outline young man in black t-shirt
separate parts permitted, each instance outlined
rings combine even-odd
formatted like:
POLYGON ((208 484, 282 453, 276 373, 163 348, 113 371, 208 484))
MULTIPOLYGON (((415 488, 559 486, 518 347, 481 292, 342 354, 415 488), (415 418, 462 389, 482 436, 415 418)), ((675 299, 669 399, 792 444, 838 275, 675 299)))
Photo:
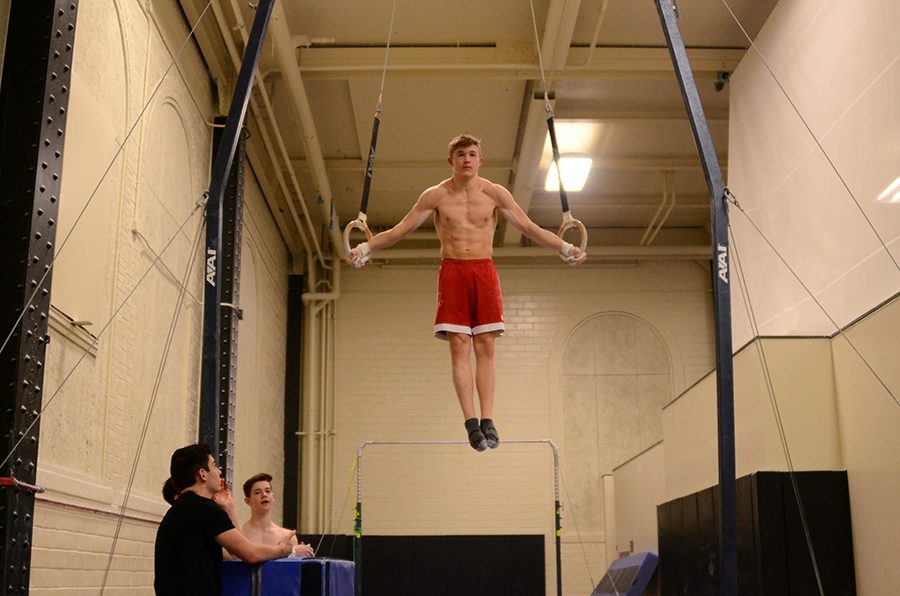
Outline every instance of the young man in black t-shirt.
POLYGON ((222 576, 222 547, 249 564, 289 556, 292 548, 290 541, 296 533, 291 531, 281 544, 267 545, 251 542, 232 524, 227 514, 212 498, 222 487, 221 473, 207 445, 191 445, 175 451, 172 456, 170 470, 172 479, 181 493, 163 519, 158 529, 155 546, 155 573, 154 586, 157 596, 220 596, 222 576))

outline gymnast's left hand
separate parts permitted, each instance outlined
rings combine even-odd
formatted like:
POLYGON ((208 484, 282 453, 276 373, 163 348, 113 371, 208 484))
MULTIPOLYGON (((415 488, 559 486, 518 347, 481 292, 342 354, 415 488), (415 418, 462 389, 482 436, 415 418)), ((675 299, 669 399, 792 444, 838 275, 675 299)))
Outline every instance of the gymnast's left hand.
POLYGON ((314 557, 315 555, 313 548, 309 545, 305 543, 301 542, 298 544, 293 546, 292 553, 293 556, 299 558, 305 558, 314 557))
POLYGON ((582 251, 580 248, 564 241, 559 252, 561 257, 571 266, 575 266, 583 263, 587 258, 587 253, 582 251))

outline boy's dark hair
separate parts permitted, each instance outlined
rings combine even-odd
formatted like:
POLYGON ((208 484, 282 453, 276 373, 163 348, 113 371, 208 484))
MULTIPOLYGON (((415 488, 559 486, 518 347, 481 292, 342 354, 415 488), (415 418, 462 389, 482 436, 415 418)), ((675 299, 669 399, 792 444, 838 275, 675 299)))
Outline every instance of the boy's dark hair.
POLYGON ((451 157, 457 149, 464 148, 472 145, 477 146, 481 151, 481 140, 474 136, 467 133, 464 133, 453 138, 448 145, 448 152, 451 157))
POLYGON ((165 501, 170 504, 173 504, 180 493, 181 492, 175 484, 174 480, 170 476, 164 483, 162 490, 162 495, 165 501))
POLYGON ((243 487, 243 491, 246 498, 249 498, 252 488, 254 484, 261 481, 265 481, 271 483, 273 477, 270 474, 263 472, 254 475, 249 478, 244 482, 243 487))
POLYGON ((170 474, 173 482, 180 492, 196 483, 199 470, 209 471, 209 459, 212 454, 210 447, 205 444, 194 444, 179 449, 172 453, 170 468, 170 474))

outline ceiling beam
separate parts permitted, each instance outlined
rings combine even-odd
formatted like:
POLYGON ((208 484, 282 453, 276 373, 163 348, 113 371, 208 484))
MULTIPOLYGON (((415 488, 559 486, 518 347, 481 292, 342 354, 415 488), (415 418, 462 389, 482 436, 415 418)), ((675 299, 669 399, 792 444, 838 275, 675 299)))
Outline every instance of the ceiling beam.
POLYGON ((295 68, 293 45, 282 3, 276 3, 270 27, 270 35, 273 42, 276 63, 283 73, 291 106, 302 130, 301 137, 306 155, 311 158, 313 179, 320 199, 315 202, 319 204, 323 220, 328 221, 327 233, 331 243, 333 254, 343 256, 344 248, 339 217, 333 208, 333 197, 330 182, 326 171, 323 150, 307 92, 302 78, 295 68))
MULTIPOLYGON (((557 123, 564 120, 573 120, 607 122, 641 122, 649 120, 656 121, 688 121, 687 114, 683 108, 670 110, 605 110, 596 108, 596 100, 560 100, 556 104, 557 123)), ((729 116, 727 109, 712 109, 705 112, 708 121, 727 121, 729 116)))
MULTIPOLYGON (((641 157, 595 158, 591 170, 650 171, 691 171, 701 169, 702 164, 694 157, 641 157)), ((380 161, 376 161, 375 170, 411 170, 434 169, 446 170, 446 166, 437 165, 432 161, 416 161, 412 160, 394 161, 380 161)), ((345 171, 364 171, 367 163, 361 159, 325 159, 326 171, 332 172, 345 171)), ((481 168, 490 169, 508 170, 513 168, 513 162, 499 162, 489 161, 481 168)), ((291 161, 295 169, 306 172, 312 171, 310 163, 304 159, 296 159, 291 161)), ((721 154, 719 158, 723 164, 726 162, 727 156, 721 154)), ((724 164, 721 169, 727 169, 724 164)))
MULTIPOLYGON (((588 248, 589 256, 588 264, 592 261, 643 260, 694 260, 711 258, 711 246, 705 245, 652 246, 592 246, 588 248)), ((440 248, 405 249, 401 248, 391 248, 374 252, 372 258, 373 265, 383 261, 417 261, 440 258, 440 248)), ((508 246, 508 247, 494 247, 492 257, 496 259, 513 258, 550 258, 559 262, 559 258, 554 252, 543 247, 508 246)))
MULTIPOLYGON (((579 212, 586 215, 620 214, 626 211, 631 212, 653 210, 658 208, 660 201, 656 197, 656 202, 652 202, 652 195, 636 195, 619 194, 612 196, 590 196, 590 204, 579 206, 579 212)), ((708 212, 710 207, 708 198, 698 193, 692 193, 690 200, 695 201, 690 203, 680 202, 673 206, 673 211, 703 211, 708 212)), ((558 214, 558 206, 554 209, 543 207, 537 208, 533 207, 531 215, 535 217, 545 214, 558 214)))
MULTIPOLYGON (((540 80, 538 60, 532 46, 458 47, 392 47, 388 69, 390 77, 407 77, 490 78, 532 80, 540 80)), ((553 70, 553 80, 588 78, 675 78, 667 48, 637 48, 597 47, 589 58, 588 48, 568 48, 568 44, 563 44, 568 51, 564 67, 562 61, 553 70)), ((300 49, 298 65, 305 80, 380 78, 384 67, 384 48, 312 47, 300 49)), ((720 71, 732 72, 745 53, 744 49, 720 49, 699 48, 687 50, 696 77, 713 77, 720 71)), ((545 70, 549 76, 550 64, 545 62, 545 70)))

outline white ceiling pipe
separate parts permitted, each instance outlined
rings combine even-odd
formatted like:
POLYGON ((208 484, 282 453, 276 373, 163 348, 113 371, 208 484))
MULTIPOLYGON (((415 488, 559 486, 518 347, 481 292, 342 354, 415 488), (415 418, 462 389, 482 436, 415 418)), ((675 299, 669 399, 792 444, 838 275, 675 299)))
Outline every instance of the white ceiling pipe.
POLYGON ((597 10, 596 24, 587 56, 583 64, 579 65, 577 68, 586 66, 590 64, 596 48, 602 26, 604 22, 608 6, 608 0, 602 0, 600 5, 597 10))
MULTIPOLYGON (((322 260, 321 253, 312 223, 309 218, 308 213, 304 213, 310 229, 309 240, 291 200, 291 196, 276 165, 276 175, 292 220, 300 238, 305 252, 310 253, 310 242, 322 260)), ((212 7, 216 21, 234 67, 239 70, 241 61, 224 14, 221 8, 217 2, 213 2, 212 7)), ((252 93, 250 99, 250 111, 261 133, 264 148, 272 164, 277 164, 275 154, 270 137, 260 116, 261 112, 252 93)), ((277 206, 271 204, 272 198, 266 195, 266 199, 273 211, 277 211, 277 206)), ((298 254, 295 246, 290 246, 293 257, 298 258, 302 256, 298 254)), ((257 76, 255 80, 257 85, 264 91, 261 79, 257 76)), ((285 160, 290 167, 290 162, 285 155, 285 160)), ((274 124, 274 119, 270 113, 270 119, 274 124)), ((299 194, 299 187, 295 188, 299 194)))
POLYGON ((655 229, 649 237, 646 242, 647 245, 653 244, 652 243, 659 232, 663 227, 676 204, 676 193, 669 174, 667 172, 666 179, 666 194, 669 196, 670 200, 669 206, 663 215, 655 229))
POLYGON ((667 204, 669 196, 669 179, 670 173, 668 171, 663 172, 664 178, 664 192, 660 203, 639 242, 640 245, 648 244, 647 237, 652 233, 660 215, 667 204))
POLYGON ((340 266, 341 260, 334 256, 333 261, 330 288, 329 292, 306 292, 301 295, 302 301, 306 304, 313 302, 317 303, 314 308, 316 313, 329 301, 337 299, 340 295, 340 266))
MULTIPOLYGON (((316 230, 310 217, 299 183, 293 170, 292 161, 288 155, 269 97, 263 78, 257 70, 257 83, 256 87, 260 92, 265 104, 268 116, 268 120, 278 143, 282 158, 286 165, 287 171, 293 184, 294 189, 310 230, 310 235, 319 260, 323 268, 328 268, 317 238, 316 230)), ((231 0, 231 5, 236 21, 236 30, 240 31, 242 38, 246 44, 248 37, 247 28, 241 12, 241 8, 237 0, 231 0)), ((290 196, 286 192, 285 199, 287 204, 292 213, 296 213, 290 196)), ((255 113, 259 114, 259 110, 256 104, 255 96, 251 95, 250 101, 255 113)), ((261 131, 265 132, 265 123, 257 117, 261 131)), ((280 168, 273 160, 273 167, 280 168)), ((229 36, 227 32, 223 30, 223 36, 229 36)))
POLYGON ((270 30, 275 49, 276 61, 288 89, 291 102, 300 121, 303 134, 303 139, 307 157, 311 164, 313 176, 322 198, 321 205, 322 215, 328 229, 334 253, 343 257, 342 230, 338 216, 332 207, 333 199, 322 150, 311 108, 299 71, 296 58, 296 48, 291 40, 291 36, 282 4, 276 2, 270 25, 270 30))

